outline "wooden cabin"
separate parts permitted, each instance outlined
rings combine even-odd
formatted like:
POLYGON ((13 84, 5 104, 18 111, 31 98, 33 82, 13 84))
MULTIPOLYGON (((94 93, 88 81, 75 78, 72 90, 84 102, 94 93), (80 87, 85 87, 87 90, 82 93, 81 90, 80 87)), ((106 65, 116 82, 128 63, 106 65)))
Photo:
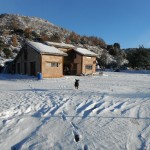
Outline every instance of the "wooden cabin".
POLYGON ((68 56, 64 58, 64 75, 83 75, 92 74, 96 72, 96 60, 97 54, 88 50, 84 48, 77 48, 74 46, 70 44, 61 43, 53 42, 46 42, 47 45, 53 46, 64 52, 68 54, 68 56))
POLYGON ((86 49, 82 48, 75 48, 73 49, 72 49, 66 52, 68 55, 68 56, 64 58, 64 74, 79 75, 87 75, 92 74, 96 72, 96 56, 98 55, 86 49))
POLYGON ((52 78, 61 77, 65 75, 85 75, 92 74, 96 72, 96 56, 98 55, 86 49, 82 48, 77 48, 72 45, 63 43, 56 43, 52 42, 48 44, 48 43, 45 44, 37 42, 27 41, 22 48, 14 60, 12 64, 12 69, 11 73, 23 74, 37 76, 39 72, 40 73, 41 73, 43 78, 52 78))
POLYGON ((56 47, 50 46, 37 42, 35 42, 27 41, 13 62, 13 71, 14 73, 31 75, 36 76, 37 76, 38 73, 41 73, 43 78, 62 77, 63 75, 63 64, 64 56, 67 56, 67 54, 62 51, 58 50, 56 47))

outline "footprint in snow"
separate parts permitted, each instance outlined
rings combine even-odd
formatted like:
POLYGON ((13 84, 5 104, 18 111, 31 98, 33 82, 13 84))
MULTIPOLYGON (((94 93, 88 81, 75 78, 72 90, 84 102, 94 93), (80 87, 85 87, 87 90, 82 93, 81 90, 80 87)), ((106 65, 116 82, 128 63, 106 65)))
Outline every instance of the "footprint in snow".
POLYGON ((86 145, 84 145, 84 149, 82 150, 88 150, 88 146, 86 145))
POLYGON ((80 141, 80 137, 79 134, 75 131, 73 131, 74 138, 75 142, 79 142, 80 141))
POLYGON ((65 114, 63 112, 61 116, 64 122, 65 121, 67 120, 65 114))
POLYGON ((138 123, 137 119, 132 118, 130 119, 131 123, 138 125, 139 125, 139 121, 138 123))
POLYGON ((61 116, 63 120, 64 121, 68 120, 67 119, 66 115, 68 114, 63 110, 61 113, 61 116))
POLYGON ((79 105, 76 110, 77 113, 81 113, 81 112, 86 110, 86 108, 90 106, 92 103, 93 105, 93 101, 90 101, 86 103, 81 106, 79 105))
POLYGON ((6 124, 7 120, 3 120, 3 122, 2 120, 3 124, 6 124))
POLYGON ((72 122, 70 123, 74 129, 78 130, 79 128, 72 122))

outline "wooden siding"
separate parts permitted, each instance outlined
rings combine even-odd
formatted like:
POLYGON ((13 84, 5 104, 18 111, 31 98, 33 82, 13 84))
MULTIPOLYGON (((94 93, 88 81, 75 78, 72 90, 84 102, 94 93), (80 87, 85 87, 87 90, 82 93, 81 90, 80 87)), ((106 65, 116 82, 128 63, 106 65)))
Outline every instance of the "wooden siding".
POLYGON ((16 69, 15 73, 23 74, 32 75, 36 76, 38 72, 42 71, 40 69, 40 54, 35 51, 35 50, 28 46, 27 46, 21 50, 19 55, 18 56, 15 61, 16 66, 15 71, 16 69), (30 67, 34 66, 30 64, 32 64, 35 63, 34 73, 30 71, 33 69, 30 67))
MULTIPOLYGON (((41 54, 28 45, 26 43, 26 45, 20 52, 14 62, 15 69, 15 73, 31 75, 37 76, 38 73, 42 73, 42 77, 45 78, 50 78, 61 77, 65 74, 65 75, 69 74, 74 75, 88 74, 92 74, 96 72, 96 57, 94 56, 84 56, 79 53, 76 52, 72 49, 67 51, 68 57, 61 56, 57 56, 49 54, 41 54), (69 69, 69 73, 65 73, 65 68, 68 67, 69 69)), ((66 50, 62 48, 61 50, 65 51, 66 50)))
POLYGON ((85 74, 92 74, 96 72, 96 57, 92 57, 84 56, 83 56, 82 60, 83 58, 82 67, 82 73, 85 74), (86 64, 88 66, 92 66, 92 69, 91 70, 87 69, 86 68, 86 64))
POLYGON ((26 45, 20 52, 20 53, 16 59, 15 60, 15 65, 14 63, 15 69, 15 73, 22 74, 32 75, 37 76, 38 73, 42 73, 42 77, 44 78, 61 77, 63 76, 63 56, 44 55, 43 55, 39 53, 31 47, 28 45, 26 45), (52 67, 48 65, 50 63, 58 63, 58 66, 56 67, 52 67))
POLYGON ((82 55, 80 55, 76 53, 76 58, 74 59, 74 63, 77 64, 77 75, 81 75, 82 73, 82 55))
POLYGON ((71 76, 72 75, 76 75, 87 74, 91 74, 95 73, 96 69, 96 57, 94 56, 84 56, 76 52, 73 49, 67 52, 68 56, 69 57, 65 57, 64 62, 64 66, 67 66, 69 68, 71 76), (93 69, 87 69, 86 66, 92 66, 91 68, 93 69))
POLYGON ((62 77, 63 75, 63 56, 56 56, 46 55, 42 55, 42 66, 41 70, 43 77, 48 78, 58 77, 62 77), (58 66, 53 67, 49 65, 51 64, 51 63, 58 63, 58 66))

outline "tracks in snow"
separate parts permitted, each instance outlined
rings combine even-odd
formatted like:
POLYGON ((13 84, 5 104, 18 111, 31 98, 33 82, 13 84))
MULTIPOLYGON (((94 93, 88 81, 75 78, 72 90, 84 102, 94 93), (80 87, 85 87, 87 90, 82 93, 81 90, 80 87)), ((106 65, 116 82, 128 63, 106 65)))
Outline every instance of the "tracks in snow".
MULTIPOLYGON (((79 147, 83 150, 88 150, 90 146, 86 144, 82 145, 81 142, 84 138, 83 132, 78 123, 80 122, 76 122, 76 118, 80 118, 77 120, 83 120, 81 121, 87 120, 90 118, 107 118, 111 120, 106 123, 103 127, 109 126, 115 118, 126 119, 130 121, 131 126, 136 126, 138 127, 140 123, 137 119, 144 119, 144 114, 142 117, 141 113, 143 110, 143 105, 148 104, 149 100, 144 100, 140 103, 138 100, 126 99, 121 99, 113 97, 106 93, 105 94, 99 93, 93 95, 84 91, 79 91, 75 90, 69 91, 65 91, 61 86, 61 90, 38 89, 34 88, 32 82, 27 82, 28 88, 24 91, 17 91, 15 96, 13 92, 7 96, 13 98, 13 96, 19 97, 17 102, 12 105, 9 110, 1 112, 0 117, 4 118, 2 122, 5 126, 9 125, 11 119, 18 117, 18 118, 22 115, 31 116, 40 119, 41 123, 32 133, 30 136, 37 133, 41 127, 49 121, 51 117, 57 117, 63 120, 64 124, 70 124, 72 132, 72 137, 74 141, 77 145, 79 147)), ((141 144, 141 148, 146 147, 147 143, 146 142, 146 134, 149 128, 145 128, 147 129, 141 131, 138 135, 131 135, 131 138, 136 137, 140 140, 141 144)), ((24 138, 25 142, 29 139, 24 138)), ((18 142, 22 145, 23 143, 18 142)))

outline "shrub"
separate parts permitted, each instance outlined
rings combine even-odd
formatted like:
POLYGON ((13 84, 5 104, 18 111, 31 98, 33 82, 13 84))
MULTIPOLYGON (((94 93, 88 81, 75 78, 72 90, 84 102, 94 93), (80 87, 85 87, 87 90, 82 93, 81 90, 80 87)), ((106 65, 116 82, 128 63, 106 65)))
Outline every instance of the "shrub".
POLYGON ((49 40, 53 42, 60 42, 61 40, 60 35, 57 33, 56 33, 52 35, 49 40))
POLYGON ((16 36, 13 36, 12 39, 12 45, 15 47, 19 46, 18 45, 18 41, 16 36))
POLYGON ((6 56, 6 58, 8 58, 12 56, 12 54, 11 50, 7 49, 9 48, 4 48, 3 51, 6 56))

